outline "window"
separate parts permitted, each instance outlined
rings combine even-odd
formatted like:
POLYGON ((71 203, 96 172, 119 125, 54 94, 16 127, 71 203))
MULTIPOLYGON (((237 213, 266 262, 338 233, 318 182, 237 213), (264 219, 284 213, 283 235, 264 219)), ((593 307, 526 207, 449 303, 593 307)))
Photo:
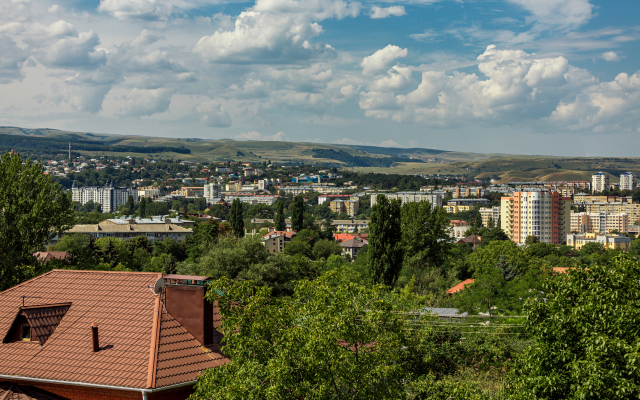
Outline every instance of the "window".
POLYGON ((21 340, 24 341, 31 341, 31 328, 29 324, 22 324, 21 329, 21 340))

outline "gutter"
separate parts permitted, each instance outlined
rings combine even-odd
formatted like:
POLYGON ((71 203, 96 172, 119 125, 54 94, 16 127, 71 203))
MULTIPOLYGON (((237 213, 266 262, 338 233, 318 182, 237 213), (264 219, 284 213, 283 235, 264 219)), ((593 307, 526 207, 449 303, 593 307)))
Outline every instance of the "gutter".
POLYGON ((49 379, 24 377, 0 374, 0 378, 16 380, 21 380, 34 382, 51 383, 55 384, 77 386, 107 389, 140 392, 142 395, 143 400, 147 400, 147 394, 191 385, 193 385, 198 381, 195 380, 153 389, 145 389, 107 385, 95 384, 79 382, 55 380, 49 379))

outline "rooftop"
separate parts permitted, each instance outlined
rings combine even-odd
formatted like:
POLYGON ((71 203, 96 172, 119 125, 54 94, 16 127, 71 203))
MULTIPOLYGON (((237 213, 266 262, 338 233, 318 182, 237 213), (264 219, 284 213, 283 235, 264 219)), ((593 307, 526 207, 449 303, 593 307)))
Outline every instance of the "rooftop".
MULTIPOLYGON (((148 288, 162 277, 161 273, 53 270, 0 293, 0 334, 4 339, 0 346, 0 375, 63 381, 92 385, 103 385, 141 389, 157 388, 194 381, 203 369, 223 365, 228 360, 213 346, 205 347, 167 312, 163 308, 159 297, 148 288), (39 341, 10 341, 7 337, 18 315, 25 310, 32 314, 29 318, 43 318, 39 326, 49 329, 41 333, 35 328, 39 341), (93 353, 90 327, 95 321, 99 327, 100 350, 93 353), (44 317, 45 311, 57 317, 53 322, 44 317)), ((215 328, 217 309, 213 307, 215 328)))

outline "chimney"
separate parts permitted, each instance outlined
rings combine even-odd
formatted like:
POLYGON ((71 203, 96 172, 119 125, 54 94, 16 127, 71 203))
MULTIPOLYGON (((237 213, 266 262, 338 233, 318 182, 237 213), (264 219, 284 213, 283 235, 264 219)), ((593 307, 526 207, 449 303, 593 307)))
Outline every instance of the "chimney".
POLYGON ((91 324, 92 338, 93 352, 98 352, 99 350, 99 341, 98 330, 98 326, 96 322, 93 322, 92 326, 91 324))
POLYGON ((214 332, 213 323, 213 306, 204 298, 206 291, 204 284, 208 277, 198 276, 170 275, 165 275, 165 304, 167 312, 174 318, 192 335, 203 345, 208 345, 213 343, 213 336, 214 332))

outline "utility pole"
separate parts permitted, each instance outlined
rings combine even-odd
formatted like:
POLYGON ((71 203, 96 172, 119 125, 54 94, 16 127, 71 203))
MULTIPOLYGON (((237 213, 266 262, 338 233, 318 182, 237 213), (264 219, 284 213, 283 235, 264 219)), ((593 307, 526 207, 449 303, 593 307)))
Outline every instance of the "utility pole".
POLYGON ((71 144, 69 141, 69 160, 71 160, 71 144))

